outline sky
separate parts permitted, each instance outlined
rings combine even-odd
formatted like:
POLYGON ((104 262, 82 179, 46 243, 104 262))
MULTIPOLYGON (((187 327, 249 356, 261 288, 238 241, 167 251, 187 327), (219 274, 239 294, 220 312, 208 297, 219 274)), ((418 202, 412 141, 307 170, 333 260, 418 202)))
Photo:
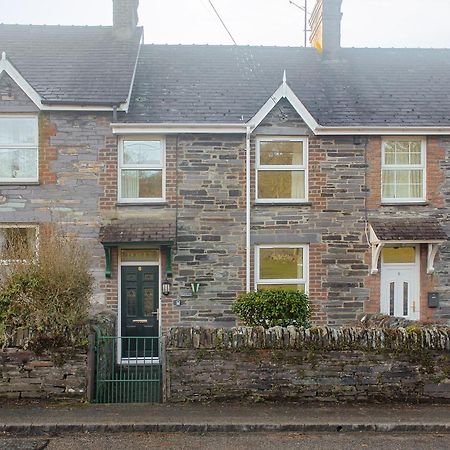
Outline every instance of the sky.
MULTIPOLYGON (((342 45, 346 47, 450 47, 450 29, 448 22, 450 15, 450 0, 343 0, 342 45)), ((231 40, 215 15, 207 0, 140 0, 139 14, 140 24, 145 26, 145 43, 192 44, 230 44, 231 40)), ((212 0, 238 44, 259 45, 303 45, 303 12, 285 0, 212 0)), ((82 25, 112 25, 112 0, 0 0, 0 23, 82 25)), ((310 11, 316 0, 307 0, 310 11)), ((304 0, 295 0, 297 4, 304 5, 304 0)))

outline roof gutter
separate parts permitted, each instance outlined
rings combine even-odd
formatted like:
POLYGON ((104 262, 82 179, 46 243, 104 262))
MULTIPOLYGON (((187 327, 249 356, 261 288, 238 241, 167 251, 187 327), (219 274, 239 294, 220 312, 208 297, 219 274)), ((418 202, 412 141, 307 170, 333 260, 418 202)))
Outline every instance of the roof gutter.
POLYGON ((319 125, 319 126, 312 130, 315 134, 320 136, 323 135, 329 136, 348 135, 352 136, 357 135, 412 135, 450 135, 450 127, 408 127, 404 126, 400 127, 328 127, 319 125))
MULTIPOLYGON (((252 133, 255 128, 254 125, 246 124, 214 123, 112 123, 111 125, 113 134, 122 135, 155 134, 178 134, 182 133, 219 134, 247 134, 250 127, 252 133)), ((382 135, 386 136, 405 135, 415 136, 419 135, 423 136, 430 135, 450 135, 450 127, 342 127, 330 127, 318 125, 311 129, 316 136, 329 136, 382 135)))
POLYGON ((43 104, 38 108, 42 111, 79 111, 98 112, 113 111, 115 108, 118 111, 126 111, 126 104, 122 103, 118 104, 89 104, 81 103, 59 104, 50 103, 52 104, 43 104))
POLYGON ((227 134, 246 134, 248 126, 245 124, 209 123, 157 123, 153 124, 137 123, 112 123, 111 125, 113 134, 122 135, 155 134, 178 134, 182 133, 227 134))

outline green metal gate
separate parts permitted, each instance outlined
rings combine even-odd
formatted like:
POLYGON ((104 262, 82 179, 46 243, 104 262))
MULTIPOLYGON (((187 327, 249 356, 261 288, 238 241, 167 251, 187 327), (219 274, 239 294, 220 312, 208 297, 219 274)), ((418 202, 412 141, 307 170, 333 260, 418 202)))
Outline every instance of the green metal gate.
POLYGON ((161 384, 161 367, 159 359, 159 337, 129 337, 103 336, 96 334, 96 370, 95 403, 152 403, 161 402, 162 393, 161 384))

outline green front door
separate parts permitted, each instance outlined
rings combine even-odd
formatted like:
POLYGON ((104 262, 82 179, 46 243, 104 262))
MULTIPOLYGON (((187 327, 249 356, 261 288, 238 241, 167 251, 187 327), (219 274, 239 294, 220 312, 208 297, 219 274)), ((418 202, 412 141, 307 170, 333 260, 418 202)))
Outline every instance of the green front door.
POLYGON ((121 271, 121 315, 122 357, 127 358, 131 358, 154 357, 158 356, 158 346, 153 344, 155 340, 143 339, 146 337, 157 337, 159 334, 159 322, 158 318, 159 298, 159 270, 158 266, 122 266, 121 271))

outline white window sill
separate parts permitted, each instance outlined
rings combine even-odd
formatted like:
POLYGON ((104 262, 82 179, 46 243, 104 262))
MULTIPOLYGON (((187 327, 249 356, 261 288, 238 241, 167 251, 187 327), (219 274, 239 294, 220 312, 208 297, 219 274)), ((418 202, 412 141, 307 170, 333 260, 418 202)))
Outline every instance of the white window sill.
POLYGON ((429 203, 428 201, 424 200, 382 200, 381 202, 381 206, 394 206, 423 205, 428 205, 429 203))
POLYGON ((138 201, 132 201, 128 202, 118 201, 116 204, 117 207, 121 207, 142 206, 156 206, 154 207, 161 206, 166 206, 169 204, 168 202, 163 200, 157 201, 146 202, 140 201, 136 200, 138 201))
POLYGON ((40 185, 40 182, 37 180, 24 180, 22 181, 17 179, 15 180, 0 180, 0 185, 22 186, 33 186, 40 185))
POLYGON ((256 200, 253 205, 262 206, 311 206, 313 202, 302 200, 292 200, 294 201, 288 200, 256 200))

